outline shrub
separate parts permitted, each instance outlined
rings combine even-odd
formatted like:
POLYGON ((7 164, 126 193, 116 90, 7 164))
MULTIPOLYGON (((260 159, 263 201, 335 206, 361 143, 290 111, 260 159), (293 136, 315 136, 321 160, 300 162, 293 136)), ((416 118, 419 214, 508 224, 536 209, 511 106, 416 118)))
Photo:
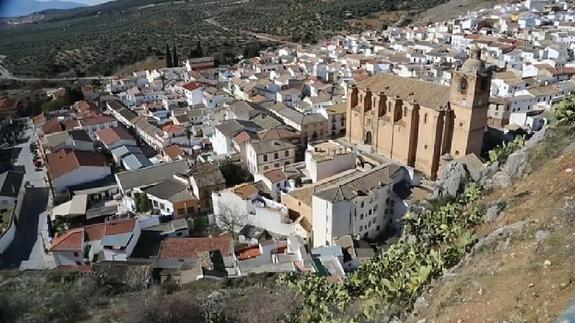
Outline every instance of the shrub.
POLYGON ((518 136, 512 141, 508 143, 504 143, 496 147, 488 152, 489 158, 489 163, 496 163, 494 162, 504 163, 512 153, 519 149, 523 147, 526 139, 522 136, 518 136))
POLYGON ((575 124, 575 96, 571 96, 562 100, 558 103, 554 105, 553 110, 554 108, 554 116, 556 120, 557 124, 562 125, 575 124))

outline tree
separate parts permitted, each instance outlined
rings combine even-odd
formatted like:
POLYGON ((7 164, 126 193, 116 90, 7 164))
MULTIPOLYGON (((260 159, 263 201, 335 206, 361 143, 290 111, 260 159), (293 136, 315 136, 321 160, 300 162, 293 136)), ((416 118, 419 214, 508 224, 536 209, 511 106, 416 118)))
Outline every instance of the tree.
POLYGON ((166 51, 165 55, 166 59, 166 67, 168 68, 173 67, 172 56, 170 52, 169 46, 170 45, 166 44, 166 51))
POLYGON ((562 125, 566 125, 575 123, 575 96, 571 96, 562 100, 554 106, 554 115, 556 120, 558 124, 562 125))
POLYGON ((203 57, 204 55, 204 54, 200 41, 197 41, 196 46, 196 47, 191 49, 189 54, 190 58, 194 58, 203 57))
POLYGON ((173 55, 172 62, 172 67, 178 67, 179 65, 179 58, 177 52, 176 46, 174 44, 172 55, 173 55))
POLYGON ((71 87, 66 87, 66 92, 65 97, 66 103, 71 105, 78 101, 84 100, 84 96, 79 86, 75 86, 71 87))
POLYGON ((236 232, 239 232, 247 223, 246 219, 247 215, 241 213, 235 208, 232 209, 231 207, 220 202, 214 210, 215 216, 216 224, 221 230, 232 233, 235 239, 236 237, 236 232))
POLYGON ((151 203, 146 194, 144 193, 136 193, 136 203, 137 211, 140 212, 147 212, 151 210, 151 203))

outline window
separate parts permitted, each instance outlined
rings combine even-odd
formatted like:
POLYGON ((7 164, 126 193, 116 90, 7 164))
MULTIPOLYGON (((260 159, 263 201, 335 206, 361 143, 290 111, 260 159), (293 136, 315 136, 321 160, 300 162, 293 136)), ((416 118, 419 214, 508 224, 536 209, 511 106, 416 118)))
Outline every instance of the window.
POLYGON ((279 168, 280 166, 280 164, 279 163, 275 163, 274 166, 274 167, 279 168))
POLYGON ((372 215, 372 211, 371 208, 368 212, 368 215, 372 215))
POLYGON ((266 162, 268 161, 268 159, 267 155, 263 155, 263 161, 266 162))
POLYGON ((78 266, 82 265, 82 263, 78 261, 75 261, 75 264, 78 266))
POLYGON ((180 215, 184 215, 185 213, 185 208, 181 208, 177 210, 177 214, 180 215))
POLYGON ((427 123, 428 115, 426 112, 424 115, 424 120, 423 121, 425 125, 427 123))
POLYGON ((187 210, 187 214, 193 214, 194 212, 194 208, 192 207, 188 207, 187 210))
POLYGON ((459 85, 459 89, 461 93, 465 93, 467 89, 468 83, 467 85, 467 80, 464 78, 462 78, 459 85))
POLYGON ((79 255, 79 253, 77 252, 75 252, 73 253, 74 257, 78 257, 79 255))
POLYGON ((376 212, 377 210, 377 205, 378 207, 377 203, 375 206, 374 204, 373 211, 376 212))
POLYGON ((360 232, 363 231, 363 227, 364 226, 360 225, 359 230, 360 232))
POLYGON ((457 149, 455 152, 456 156, 459 156, 460 153, 457 149))
POLYGON ((284 154, 286 158, 287 157, 289 156, 289 150, 286 150, 284 154))
POLYGON ((380 229, 380 225, 377 225, 376 230, 379 231, 380 229))
POLYGON ((428 145, 424 145, 424 149, 428 150, 426 149, 428 149, 428 145))
POLYGON ((263 168, 264 171, 267 171, 269 169, 268 165, 265 165, 263 168))
POLYGON ((360 214, 360 220, 362 220, 364 216, 363 214, 360 214))
POLYGON ((276 152, 274 154, 274 159, 278 159, 279 158, 279 154, 280 153, 276 152))
POLYGON ((459 127, 463 127, 463 122, 459 122, 459 127))
POLYGON ((364 206, 364 201, 362 201, 360 205, 361 208, 365 207, 364 206))

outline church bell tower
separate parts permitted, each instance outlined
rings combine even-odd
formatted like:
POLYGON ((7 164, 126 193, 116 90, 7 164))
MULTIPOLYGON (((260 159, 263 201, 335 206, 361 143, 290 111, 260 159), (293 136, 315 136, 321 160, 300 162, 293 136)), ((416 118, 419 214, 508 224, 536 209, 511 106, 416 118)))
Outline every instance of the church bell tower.
POLYGON ((455 158, 459 158, 468 154, 473 153, 480 157, 484 134, 487 123, 487 115, 490 95, 491 71, 487 69, 484 63, 481 59, 481 50, 474 44, 470 49, 470 57, 466 60, 462 66, 455 71, 451 82, 450 95, 450 106, 454 113, 453 126, 453 132, 451 148, 451 155, 455 158))

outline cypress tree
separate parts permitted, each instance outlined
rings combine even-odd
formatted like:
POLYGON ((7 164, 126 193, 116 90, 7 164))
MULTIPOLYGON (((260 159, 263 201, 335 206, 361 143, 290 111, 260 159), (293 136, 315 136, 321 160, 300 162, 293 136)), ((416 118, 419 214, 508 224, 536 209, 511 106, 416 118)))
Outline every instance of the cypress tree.
POLYGON ((203 57, 204 53, 203 55, 203 49, 202 49, 200 41, 198 41, 196 45, 196 52, 195 50, 196 57, 203 57))
POLYGON ((176 46, 174 44, 172 54, 173 55, 172 62, 172 67, 178 67, 179 65, 179 58, 177 52, 176 46))
POLYGON ((166 44, 166 55, 165 53, 166 59, 166 67, 168 68, 173 67, 172 58, 172 56, 170 52, 169 46, 170 45, 166 44))

